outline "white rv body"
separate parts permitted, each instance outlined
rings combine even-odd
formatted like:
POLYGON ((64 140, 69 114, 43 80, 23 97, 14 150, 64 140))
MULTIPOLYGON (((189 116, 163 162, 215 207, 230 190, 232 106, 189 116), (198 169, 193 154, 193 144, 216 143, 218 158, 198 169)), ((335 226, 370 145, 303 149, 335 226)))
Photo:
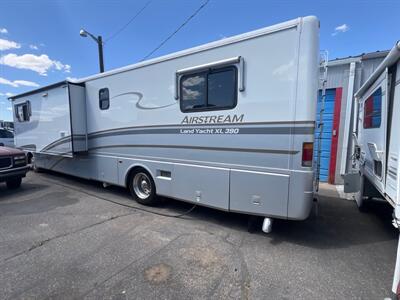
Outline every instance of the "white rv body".
MULTIPOLYGON (((394 208, 394 226, 399 228, 400 220, 400 40, 395 45, 384 60, 355 94, 353 122, 353 137, 354 151, 352 155, 353 169, 350 173, 345 175, 345 192, 356 192, 356 201, 359 207, 362 207, 368 198, 377 197, 387 200, 394 208)), ((399 241, 392 290, 395 294, 399 290, 400 270, 400 239, 399 241)))
POLYGON ((313 199, 313 166, 302 166, 303 143, 313 143, 318 83, 319 23, 315 17, 305 17, 122 68, 72 82, 66 82, 13 97, 16 139, 16 146, 33 152, 38 167, 120 186, 126 186, 132 172, 138 167, 148 170, 154 180, 157 194, 223 210, 286 219, 305 219, 309 214, 313 199), (181 85, 185 77, 185 85, 201 77, 193 75, 203 72, 217 72, 230 69, 235 76, 235 104, 231 108, 198 110, 194 104, 189 112, 182 112, 182 97, 199 97, 197 91, 181 85), (30 102, 29 120, 21 122, 18 118, 17 106, 30 102))
MULTIPOLYGON (((359 205, 363 197, 372 196, 373 192, 377 192, 393 206, 399 204, 400 138, 400 43, 397 43, 385 59, 355 95, 355 100, 356 108, 358 112, 355 116, 354 124, 355 150, 355 165, 359 175, 358 179, 354 182, 362 181, 361 188, 358 199, 359 205)), ((353 186, 357 187, 358 183, 353 186)))

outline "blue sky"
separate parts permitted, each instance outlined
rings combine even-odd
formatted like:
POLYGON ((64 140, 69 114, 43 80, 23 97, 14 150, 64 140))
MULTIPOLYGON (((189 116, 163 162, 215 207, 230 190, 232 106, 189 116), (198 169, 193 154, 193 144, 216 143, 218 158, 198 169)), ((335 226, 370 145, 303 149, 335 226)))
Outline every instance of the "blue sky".
MULTIPOLYGON (((66 77, 79 78, 98 72, 97 48, 93 41, 79 36, 79 31, 81 27, 96 35, 100 33, 105 41, 122 27, 149 1, 147 0, 125 1, 113 0, 84 1, 16 0, 0 0, 0 119, 12 119, 7 95, 16 94, 65 79, 66 77)), ((322 49, 328 50, 330 58, 341 57, 379 50, 390 49, 400 37, 400 27, 395 26, 400 8, 400 1, 394 0, 301 1, 289 0, 272 1, 253 0, 210 0, 206 7, 158 51, 151 56, 155 57, 226 37, 242 33, 305 15, 316 15, 321 21, 320 41, 322 49)), ((105 69, 108 70, 137 62, 149 53, 201 5, 205 0, 152 0, 139 16, 119 34, 104 44, 105 69)))

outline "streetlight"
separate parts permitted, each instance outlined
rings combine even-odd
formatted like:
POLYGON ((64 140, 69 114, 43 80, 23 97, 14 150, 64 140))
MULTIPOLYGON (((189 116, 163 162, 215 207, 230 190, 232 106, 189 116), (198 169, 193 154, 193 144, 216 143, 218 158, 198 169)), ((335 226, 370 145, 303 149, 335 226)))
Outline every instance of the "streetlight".
POLYGON ((103 52, 103 45, 102 38, 101 36, 95 37, 95 36, 84 29, 81 29, 80 31, 80 35, 81 37, 85 37, 89 36, 98 44, 99 60, 100 69, 100 73, 103 73, 104 71, 103 52))

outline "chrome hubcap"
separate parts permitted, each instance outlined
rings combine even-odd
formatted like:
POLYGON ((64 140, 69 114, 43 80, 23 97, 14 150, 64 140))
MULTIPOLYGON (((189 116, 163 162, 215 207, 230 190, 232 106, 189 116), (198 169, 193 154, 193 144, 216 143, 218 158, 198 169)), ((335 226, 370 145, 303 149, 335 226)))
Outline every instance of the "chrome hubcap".
POLYGON ((136 174, 135 175, 133 179, 133 188, 136 195, 141 199, 146 199, 150 196, 151 192, 151 182, 148 176, 144 173, 141 172, 136 174))

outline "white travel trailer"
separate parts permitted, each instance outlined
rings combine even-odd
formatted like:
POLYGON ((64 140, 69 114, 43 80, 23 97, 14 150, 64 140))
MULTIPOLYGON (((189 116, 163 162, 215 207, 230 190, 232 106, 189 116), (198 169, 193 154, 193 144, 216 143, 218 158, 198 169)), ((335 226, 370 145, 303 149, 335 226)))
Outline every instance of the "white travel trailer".
POLYGON ((354 144, 353 165, 355 172, 345 177, 346 192, 356 191, 356 202, 361 208, 367 199, 376 196, 384 198, 394 207, 399 203, 400 140, 400 62, 400 43, 399 41, 359 90, 355 93, 355 103, 353 123, 353 138, 354 144))
POLYGON ((157 194, 223 210, 267 217, 265 225, 273 218, 300 220, 308 217, 313 201, 313 174, 312 159, 318 83, 319 35, 319 21, 314 17, 305 17, 258 30, 75 81, 67 81, 12 97, 15 123, 16 146, 34 154, 34 161, 37 167, 130 188, 133 197, 142 204, 155 204, 157 194))
MULTIPOLYGON (((400 123, 400 40, 395 45, 384 60, 355 94, 353 124, 353 142, 354 146, 353 161, 353 172, 345 176, 345 192, 356 192, 355 198, 358 206, 362 208, 367 200, 376 197, 386 199, 395 209, 394 227, 400 228, 400 123)), ((400 273, 400 239, 399 244, 396 267, 392 291, 398 292, 400 273)))

